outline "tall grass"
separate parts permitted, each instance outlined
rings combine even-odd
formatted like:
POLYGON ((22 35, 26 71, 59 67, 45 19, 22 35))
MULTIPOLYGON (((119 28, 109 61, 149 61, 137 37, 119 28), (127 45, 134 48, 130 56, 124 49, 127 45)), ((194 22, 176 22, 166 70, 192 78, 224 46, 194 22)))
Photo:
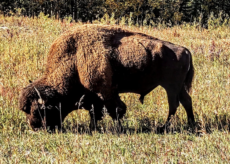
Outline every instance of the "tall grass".
MULTIPOLYGON (((87 134, 89 121, 88 111, 80 110, 71 113, 64 122, 63 128, 67 132, 61 133, 50 134, 44 131, 36 132, 32 132, 25 119, 24 113, 18 110, 18 97, 20 90, 28 84, 30 80, 34 80, 42 76, 47 58, 49 47, 56 37, 65 31, 83 23, 80 22, 74 23, 70 23, 70 19, 61 21, 52 19, 40 13, 40 16, 34 19, 18 16, 4 17, 0 14, 0 146, 0 163, 107 163, 180 163, 227 162, 230 158, 230 139, 229 135, 230 107, 230 30, 228 24, 215 27, 210 24, 208 29, 204 29, 194 24, 184 24, 170 28, 168 28, 163 24, 155 25, 154 27, 146 26, 134 26, 131 19, 124 18, 120 23, 125 28, 141 31, 154 36, 160 39, 172 42, 186 47, 192 52, 195 71, 195 77, 191 93, 196 121, 200 123, 202 137, 197 137, 188 131, 186 114, 184 109, 181 105, 176 114, 173 124, 174 134, 159 135, 155 133, 156 127, 163 125, 167 117, 168 111, 168 106, 166 94, 163 88, 159 87, 146 96, 143 105, 138 101, 139 95, 131 94, 121 94, 121 97, 127 105, 128 109, 122 124, 127 132, 118 136, 113 133, 114 126, 111 120, 107 115, 100 125, 102 133, 95 132, 91 135, 87 134)), ((113 18, 103 17, 105 18, 94 23, 112 24, 117 23, 113 18)))

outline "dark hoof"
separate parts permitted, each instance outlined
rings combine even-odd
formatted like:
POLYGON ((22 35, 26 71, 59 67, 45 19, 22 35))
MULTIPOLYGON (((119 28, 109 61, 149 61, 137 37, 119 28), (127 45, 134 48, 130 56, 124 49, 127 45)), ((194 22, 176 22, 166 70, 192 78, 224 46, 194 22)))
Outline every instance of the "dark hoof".
POLYGON ((172 133, 175 131, 175 128, 169 123, 166 124, 161 127, 158 127, 157 129, 157 133, 161 134, 172 133))
POLYGON ((164 125, 165 126, 159 127, 157 127, 157 131, 155 131, 159 134, 164 134, 169 132, 168 128, 164 125))

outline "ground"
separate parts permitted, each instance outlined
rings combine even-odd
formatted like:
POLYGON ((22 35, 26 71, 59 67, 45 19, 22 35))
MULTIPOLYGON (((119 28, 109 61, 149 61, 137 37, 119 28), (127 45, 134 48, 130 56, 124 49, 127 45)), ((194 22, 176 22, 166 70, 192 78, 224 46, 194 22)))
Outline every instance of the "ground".
POLYGON ((29 80, 34 80, 40 77, 44 71, 49 47, 54 40, 63 32, 82 23, 70 23, 65 20, 63 22, 47 18, 41 14, 40 17, 33 19, 22 17, 6 17, 0 16, 0 135, 0 163, 88 163, 185 163, 227 163, 230 159, 230 138, 229 134, 230 108, 230 31, 229 26, 212 29, 203 29, 199 28, 195 25, 186 24, 169 28, 160 25, 156 27, 124 27, 128 29, 133 29, 138 28, 145 33, 152 35, 157 38, 175 43, 186 47, 192 52, 195 71, 195 77, 191 93, 194 109, 195 119, 202 129, 192 134, 186 123, 186 113, 181 105, 178 110, 170 134, 157 134, 155 130, 158 126, 163 125, 167 117, 168 111, 168 106, 165 92, 160 86, 146 96, 143 106, 138 100, 139 95, 131 94, 120 94, 121 98, 127 105, 128 109, 122 124, 127 132, 118 135, 112 121, 106 114, 104 119, 100 124, 100 132, 96 132, 91 135, 88 133, 89 117, 87 111, 79 110, 70 114, 65 121, 63 127, 63 132, 51 134, 44 131, 33 132, 28 125, 25 119, 25 114, 18 110, 18 96, 21 89, 29 84, 29 80))

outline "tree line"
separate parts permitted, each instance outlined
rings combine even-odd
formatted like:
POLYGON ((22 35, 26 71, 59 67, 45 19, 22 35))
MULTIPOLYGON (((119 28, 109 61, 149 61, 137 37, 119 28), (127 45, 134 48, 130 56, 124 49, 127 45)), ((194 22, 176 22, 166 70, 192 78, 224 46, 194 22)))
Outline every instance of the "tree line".
POLYGON ((217 17, 221 14, 222 19, 227 18, 230 14, 230 0, 9 0, 1 0, 0 5, 0 9, 1 13, 5 15, 16 12, 20 11, 22 15, 31 17, 38 16, 42 12, 46 15, 52 16, 59 19, 62 19, 66 17, 71 17, 74 21, 91 22, 100 18, 102 18, 106 13, 110 16, 113 15, 115 19, 120 19, 123 17, 128 17, 132 19, 134 23, 142 24, 144 22, 149 25, 152 22, 156 23, 160 21, 170 22, 173 24, 184 22, 191 22, 199 20, 202 24, 206 24, 208 20, 210 15, 217 17))

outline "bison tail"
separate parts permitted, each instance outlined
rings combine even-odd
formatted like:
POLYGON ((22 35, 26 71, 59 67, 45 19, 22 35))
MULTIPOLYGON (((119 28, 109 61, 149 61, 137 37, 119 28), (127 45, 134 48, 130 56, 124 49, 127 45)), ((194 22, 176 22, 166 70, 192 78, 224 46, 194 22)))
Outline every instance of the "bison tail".
POLYGON ((185 88, 187 92, 191 92, 190 91, 192 87, 192 84, 194 76, 194 66, 193 65, 191 53, 190 54, 190 66, 185 79, 184 84, 185 88))

